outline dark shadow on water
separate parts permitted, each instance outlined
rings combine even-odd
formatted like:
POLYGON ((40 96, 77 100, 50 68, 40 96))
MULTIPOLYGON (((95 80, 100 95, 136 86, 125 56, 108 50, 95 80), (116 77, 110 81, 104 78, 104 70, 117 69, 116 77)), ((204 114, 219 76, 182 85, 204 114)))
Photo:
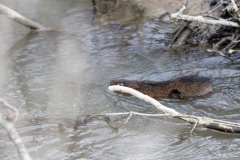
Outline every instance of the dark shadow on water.
POLYGON ((10 58, 14 56, 16 54, 20 52, 20 50, 24 48, 34 37, 38 35, 38 33, 33 31, 31 31, 22 38, 15 43, 14 44, 13 46, 6 51, 6 55, 7 53, 9 58, 10 58))

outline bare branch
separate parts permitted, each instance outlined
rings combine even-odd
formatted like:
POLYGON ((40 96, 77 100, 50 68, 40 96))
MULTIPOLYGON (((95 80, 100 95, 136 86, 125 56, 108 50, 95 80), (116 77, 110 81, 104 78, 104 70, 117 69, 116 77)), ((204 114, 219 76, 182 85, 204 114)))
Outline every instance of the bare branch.
POLYGON ((234 22, 229 21, 222 19, 217 20, 207 19, 202 16, 195 16, 183 15, 175 13, 171 14, 170 13, 170 18, 174 20, 182 20, 193 21, 209 24, 218 25, 222 25, 235 27, 239 27, 239 24, 234 22))
POLYGON ((186 7, 184 4, 183 7, 178 12, 170 14, 170 19, 177 20, 181 20, 194 21, 204 23, 216 25, 223 25, 228 26, 239 27, 239 24, 234 22, 228 21, 224 19, 213 20, 211 19, 207 19, 202 16, 192 16, 180 14, 186 9, 186 7))
POLYGON ((186 4, 183 4, 182 8, 177 12, 175 13, 178 14, 182 14, 182 13, 186 8, 186 4))
POLYGON ((133 114, 134 113, 130 112, 129 116, 125 122, 125 124, 126 124, 133 114))
POLYGON ((197 123, 207 128, 217 130, 222 132, 233 133, 240 133, 240 124, 236 123, 232 123, 230 122, 213 119, 204 117, 200 117, 189 115, 185 115, 178 112, 173 109, 167 107, 159 103, 158 101, 131 88, 126 87, 117 85, 113 85, 115 86, 110 86, 107 88, 111 91, 115 91, 120 92, 127 93, 134 96, 151 104, 158 109, 167 114, 175 118, 179 118, 180 119, 196 125, 197 125, 197 123))
POLYGON ((15 145, 22 160, 31 160, 31 158, 28 153, 28 152, 19 135, 17 132, 14 124, 17 120, 19 116, 19 112, 15 107, 11 105, 5 100, 0 98, 0 103, 1 103, 6 107, 9 109, 8 112, 8 114, 4 115, 1 112, 0 115, 0 124, 4 127, 7 132, 10 139, 14 144, 15 145))
POLYGON ((16 22, 21 24, 32 29, 41 30, 51 30, 51 29, 44 26, 27 18, 23 16, 11 9, 1 4, 0 5, 0 13, 15 21, 16 22))

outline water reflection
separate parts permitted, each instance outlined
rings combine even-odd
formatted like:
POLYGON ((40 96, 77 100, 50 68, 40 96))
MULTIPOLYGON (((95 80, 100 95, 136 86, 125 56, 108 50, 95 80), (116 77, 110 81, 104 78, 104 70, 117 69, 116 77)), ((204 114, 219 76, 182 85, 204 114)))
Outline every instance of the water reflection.
MULTIPOLYGON (((193 126, 179 120, 168 118, 151 118, 139 116, 133 116, 127 124, 121 124, 127 119, 117 117, 111 118, 112 122, 120 128, 116 129, 111 127, 102 119, 95 119, 84 123, 84 117, 90 114, 112 112, 134 111, 146 113, 159 113, 154 107, 133 97, 120 95, 107 90, 110 80, 118 78, 144 80, 167 80, 185 75, 197 75, 210 78, 214 88, 214 92, 201 98, 193 98, 185 100, 178 100, 164 99, 159 102, 180 112, 199 116, 203 116, 235 122, 239 122, 238 118, 239 98, 239 72, 237 64, 232 65, 229 60, 217 55, 204 52, 208 46, 202 46, 198 48, 185 48, 182 52, 178 53, 167 48, 169 41, 165 34, 172 30, 173 26, 167 28, 156 19, 145 22, 142 16, 135 17, 143 12, 142 8, 131 7, 130 3, 119 4, 118 10, 111 10, 112 14, 101 11, 98 15, 93 15, 91 1, 69 1, 35 1, 28 6, 43 6, 35 10, 40 14, 34 14, 35 18, 43 22, 50 18, 49 23, 57 26, 65 31, 60 33, 55 32, 29 33, 24 29, 14 29, 20 27, 1 22, 1 29, 7 32, 2 32, 1 47, 6 53, 0 60, 0 71, 1 79, 0 84, 2 97, 19 108, 21 115, 17 127, 33 159, 154 159, 175 159, 179 157, 183 159, 222 158, 235 158, 240 154, 238 150, 239 144, 239 136, 221 133, 203 128, 198 126, 188 139, 182 140, 191 130, 193 126), (47 13, 57 18, 51 22, 51 17, 43 17, 47 13), (78 116, 81 122, 75 126, 78 116), (53 6, 53 10, 47 6, 53 6), (125 13, 118 17, 121 12, 125 13), (15 28, 9 29, 8 26, 15 28)), ((0 155, 1 159, 13 159, 18 157, 12 144, 8 139, 5 132, 1 128, 0 132, 1 136, 0 155)), ((24 11, 21 4, 17 9, 24 11)))

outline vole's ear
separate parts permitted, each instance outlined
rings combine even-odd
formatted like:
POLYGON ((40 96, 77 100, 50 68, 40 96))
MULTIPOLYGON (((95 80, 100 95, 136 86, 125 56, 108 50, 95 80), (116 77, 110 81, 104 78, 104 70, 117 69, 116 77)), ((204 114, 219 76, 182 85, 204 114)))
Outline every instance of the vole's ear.
POLYGON ((118 81, 116 80, 111 80, 110 85, 118 85, 118 81))

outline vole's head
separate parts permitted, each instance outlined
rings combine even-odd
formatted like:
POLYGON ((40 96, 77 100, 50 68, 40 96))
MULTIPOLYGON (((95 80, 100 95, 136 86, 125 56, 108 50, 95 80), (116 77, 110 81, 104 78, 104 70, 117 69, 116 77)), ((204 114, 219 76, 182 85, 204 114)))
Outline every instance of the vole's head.
POLYGON ((110 85, 116 85, 125 86, 124 83, 125 80, 120 79, 118 80, 111 80, 110 85))
POLYGON ((133 81, 121 79, 117 80, 112 80, 110 83, 110 85, 118 85, 128 87, 135 89, 138 89, 139 88, 137 82, 138 81, 133 81))

